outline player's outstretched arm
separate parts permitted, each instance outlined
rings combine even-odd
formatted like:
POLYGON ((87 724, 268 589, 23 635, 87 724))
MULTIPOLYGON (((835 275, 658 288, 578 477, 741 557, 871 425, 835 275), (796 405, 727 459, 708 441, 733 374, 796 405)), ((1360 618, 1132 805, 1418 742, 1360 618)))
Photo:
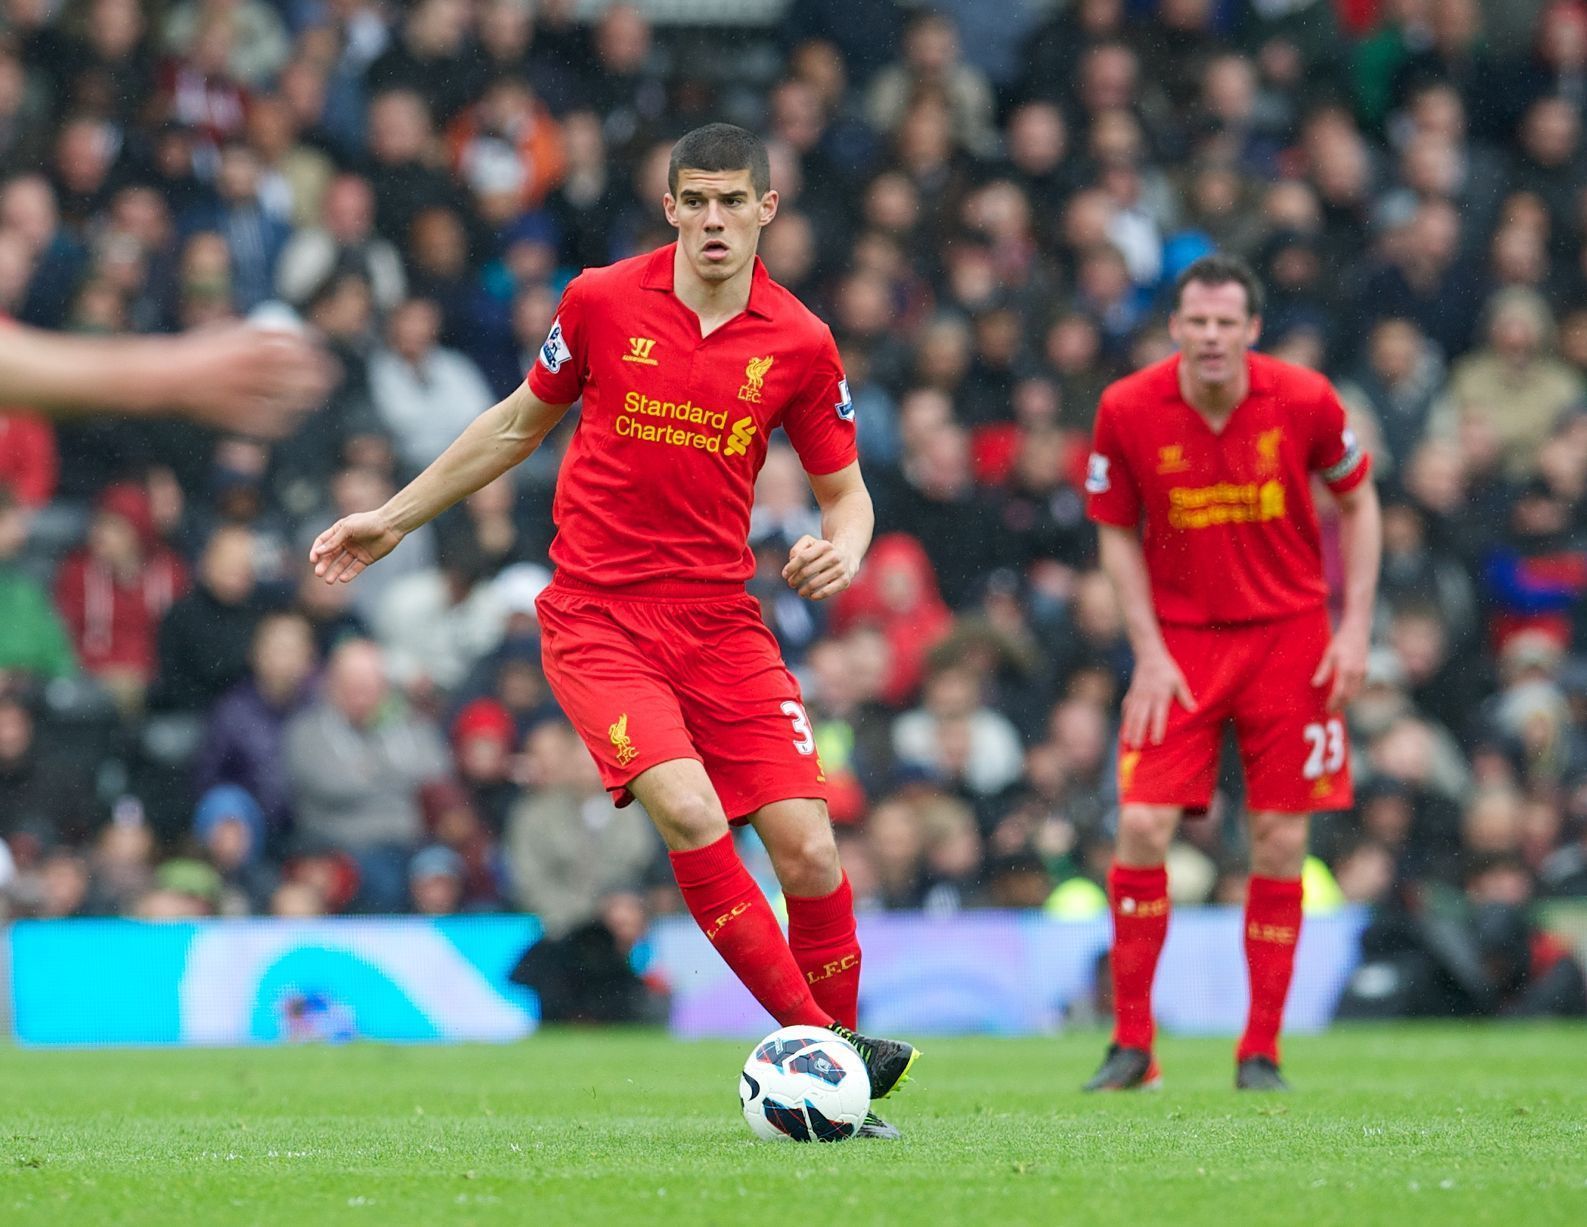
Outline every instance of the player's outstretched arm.
POLYGON ((549 405, 535 396, 525 383, 490 409, 479 415, 436 460, 380 508, 346 516, 318 535, 309 552, 315 573, 329 583, 348 581, 390 552, 407 534, 492 481, 531 455, 566 412, 569 405, 549 405))
POLYGON ((1317 687, 1332 683, 1327 708, 1338 712, 1351 702, 1364 683, 1382 548, 1381 510, 1373 482, 1368 478, 1344 494, 1335 495, 1340 511, 1340 542, 1344 573, 1344 604, 1341 619, 1311 683, 1317 687))
POLYGON ((0 393, 8 403, 27 404, 46 416, 61 417, 88 411, 114 410, 139 416, 174 413, 206 425, 265 438, 283 437, 295 426, 303 412, 322 403, 334 374, 334 366, 319 348, 299 333, 234 323, 173 336, 99 338, 58 334, 21 326, 0 327, 0 393))
POLYGON ((1149 739, 1154 744, 1162 743, 1172 705, 1176 700, 1191 712, 1197 705, 1180 669, 1166 647, 1152 601, 1144 553, 1137 529, 1098 523, 1101 564, 1118 595, 1135 661, 1131 682, 1123 702, 1121 734, 1127 746, 1139 747, 1149 739))
POLYGON ((793 545, 782 575, 791 588, 808 599, 822 601, 849 588, 871 541, 875 520, 872 502, 857 461, 838 471, 823 475, 806 473, 822 513, 822 539, 806 535, 793 545))

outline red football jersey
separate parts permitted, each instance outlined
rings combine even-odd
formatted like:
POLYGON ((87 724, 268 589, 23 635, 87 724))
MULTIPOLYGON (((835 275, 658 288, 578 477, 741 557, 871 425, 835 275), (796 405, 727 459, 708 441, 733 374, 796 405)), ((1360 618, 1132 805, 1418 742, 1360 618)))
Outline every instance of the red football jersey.
POLYGON ((819 475, 839 471, 856 460, 854 412, 832 335, 826 325, 772 279, 757 257, 747 310, 702 339, 698 317, 674 293, 674 245, 579 275, 565 291, 555 323, 527 377, 532 393, 549 404, 582 400, 581 414, 561 468, 553 510, 558 530, 550 558, 568 577, 604 587, 659 581, 747 581, 755 569, 747 542, 754 486, 773 428, 783 426, 807 472, 819 475))
POLYGON ((1318 473, 1336 494, 1346 492, 1367 478, 1369 462, 1345 424, 1344 411, 1330 383, 1317 373, 1258 354, 1249 356, 1250 392, 1218 433, 1182 399, 1178 383, 1177 354, 1111 385, 1100 400, 1086 484, 1089 516, 1099 523, 1140 529, 1158 621, 1186 625, 1245 623, 1285 617, 1322 606, 1327 599, 1317 515, 1311 492, 1311 474, 1318 473))

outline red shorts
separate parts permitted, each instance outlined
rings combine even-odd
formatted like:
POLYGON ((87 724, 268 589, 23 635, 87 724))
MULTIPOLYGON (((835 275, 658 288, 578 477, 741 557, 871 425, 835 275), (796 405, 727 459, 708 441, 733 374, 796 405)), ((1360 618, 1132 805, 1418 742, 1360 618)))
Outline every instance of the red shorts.
POLYGON ((645 585, 643 593, 595 588, 559 577, 537 598, 544 670, 554 696, 596 760, 604 784, 619 806, 634 800, 626 785, 647 769, 667 760, 687 758, 702 762, 730 820, 743 821, 765 804, 792 798, 826 799, 826 783, 796 680, 783 664, 777 641, 763 623, 757 602, 739 585, 722 584, 703 596, 700 585, 645 585))
POLYGON ((1310 682, 1332 637, 1327 611, 1320 609, 1293 617, 1242 626, 1198 627, 1165 625, 1162 632, 1169 651, 1183 673, 1199 708, 1192 714, 1175 701, 1162 744, 1132 749, 1120 743, 1119 774, 1121 801, 1178 807, 1205 812, 1213 796, 1225 725, 1233 723, 1245 773, 1248 810, 1302 813, 1349 808, 1353 801, 1347 729, 1342 715, 1325 710, 1331 684, 1314 688, 1310 682))

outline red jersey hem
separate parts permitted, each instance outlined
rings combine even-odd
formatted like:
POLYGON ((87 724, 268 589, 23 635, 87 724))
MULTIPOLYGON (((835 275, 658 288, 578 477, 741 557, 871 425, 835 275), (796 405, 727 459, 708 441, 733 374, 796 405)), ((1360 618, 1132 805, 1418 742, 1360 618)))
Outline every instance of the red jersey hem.
POLYGON ((601 585, 570 577, 559 570, 553 577, 550 587, 555 590, 613 600, 709 601, 740 596, 746 592, 746 582, 727 580, 646 580, 617 585, 601 585))
POLYGON ((1236 620, 1185 620, 1165 617, 1158 611, 1158 625, 1201 630, 1216 630, 1222 628, 1242 628, 1288 621, 1298 618, 1314 615, 1317 611, 1328 607, 1329 600, 1328 596, 1319 596, 1314 602, 1302 607, 1290 607, 1280 612, 1236 620))

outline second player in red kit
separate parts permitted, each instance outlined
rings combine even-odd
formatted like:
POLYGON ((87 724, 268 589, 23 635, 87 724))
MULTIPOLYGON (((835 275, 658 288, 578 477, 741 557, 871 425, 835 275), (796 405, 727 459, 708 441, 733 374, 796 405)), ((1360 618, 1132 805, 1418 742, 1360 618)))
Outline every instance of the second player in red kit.
POLYGON ((1380 551, 1379 513, 1367 463, 1326 378, 1250 351, 1260 332, 1260 285, 1243 263, 1216 255, 1195 262, 1179 277, 1170 327, 1179 353, 1108 387, 1100 401, 1086 483, 1089 515, 1099 525, 1102 565, 1117 590, 1136 661, 1120 729, 1118 836, 1108 885, 1113 914, 1114 1043, 1087 1090, 1127 1089, 1156 1083, 1150 991, 1169 920, 1166 853, 1182 816, 1206 811, 1212 797, 1225 730, 1233 727, 1245 772, 1251 855, 1244 935, 1251 993, 1247 1026, 1236 1053, 1237 1087, 1282 1090, 1278 1039, 1301 923, 1301 878, 1311 811, 1349 807, 1352 797, 1343 709, 1364 676, 1380 551), (1346 574, 1343 615, 1337 630, 1330 625, 1318 517, 1311 493, 1318 476, 1338 503, 1346 574))
MULTIPOLYGON (((830 1027, 850 1040, 866 1060, 875 1100, 901 1086, 917 1054, 910 1044, 856 1034, 860 958, 850 885, 841 868, 825 802, 825 782, 798 688, 745 585, 755 568, 747 542, 754 487, 772 431, 781 426, 797 451, 821 510, 823 535, 795 542, 782 575, 808 600, 824 600, 848 588, 870 543, 875 517, 857 462, 853 409, 829 329, 772 279, 755 253, 760 233, 778 211, 764 144, 744 129, 714 123, 687 134, 673 148, 663 210, 680 237, 675 244, 574 278, 524 385, 469 426, 444 454, 380 509, 346 517, 321 534, 310 551, 318 574, 330 582, 351 577, 393 549, 403 536, 529 456, 576 400, 583 406, 558 477, 553 582, 538 600, 546 678, 620 804, 640 800, 663 837, 685 904, 724 961, 779 1024, 830 1027), (788 936, 737 854, 728 824, 752 823, 766 847, 788 903, 788 936)), ((897 1130, 872 1113, 859 1131, 863 1137, 897 1138, 897 1130)))
POLYGON ((1335 494, 1346 494, 1367 479, 1369 464, 1345 425, 1343 409, 1323 376, 1252 353, 1247 398, 1216 432, 1180 395, 1176 356, 1108 388, 1099 406, 1088 484, 1091 519, 1129 530, 1142 523, 1142 546, 1155 613, 1170 655, 1182 670, 1195 706, 1170 705, 1161 737, 1121 747, 1121 799, 1205 810, 1211 798, 1225 723, 1233 721, 1245 766, 1248 802, 1254 809, 1293 812, 1347 808, 1353 802, 1340 714, 1328 710, 1329 691, 1311 683, 1330 637, 1319 524, 1311 493, 1312 474, 1319 474, 1335 494))

